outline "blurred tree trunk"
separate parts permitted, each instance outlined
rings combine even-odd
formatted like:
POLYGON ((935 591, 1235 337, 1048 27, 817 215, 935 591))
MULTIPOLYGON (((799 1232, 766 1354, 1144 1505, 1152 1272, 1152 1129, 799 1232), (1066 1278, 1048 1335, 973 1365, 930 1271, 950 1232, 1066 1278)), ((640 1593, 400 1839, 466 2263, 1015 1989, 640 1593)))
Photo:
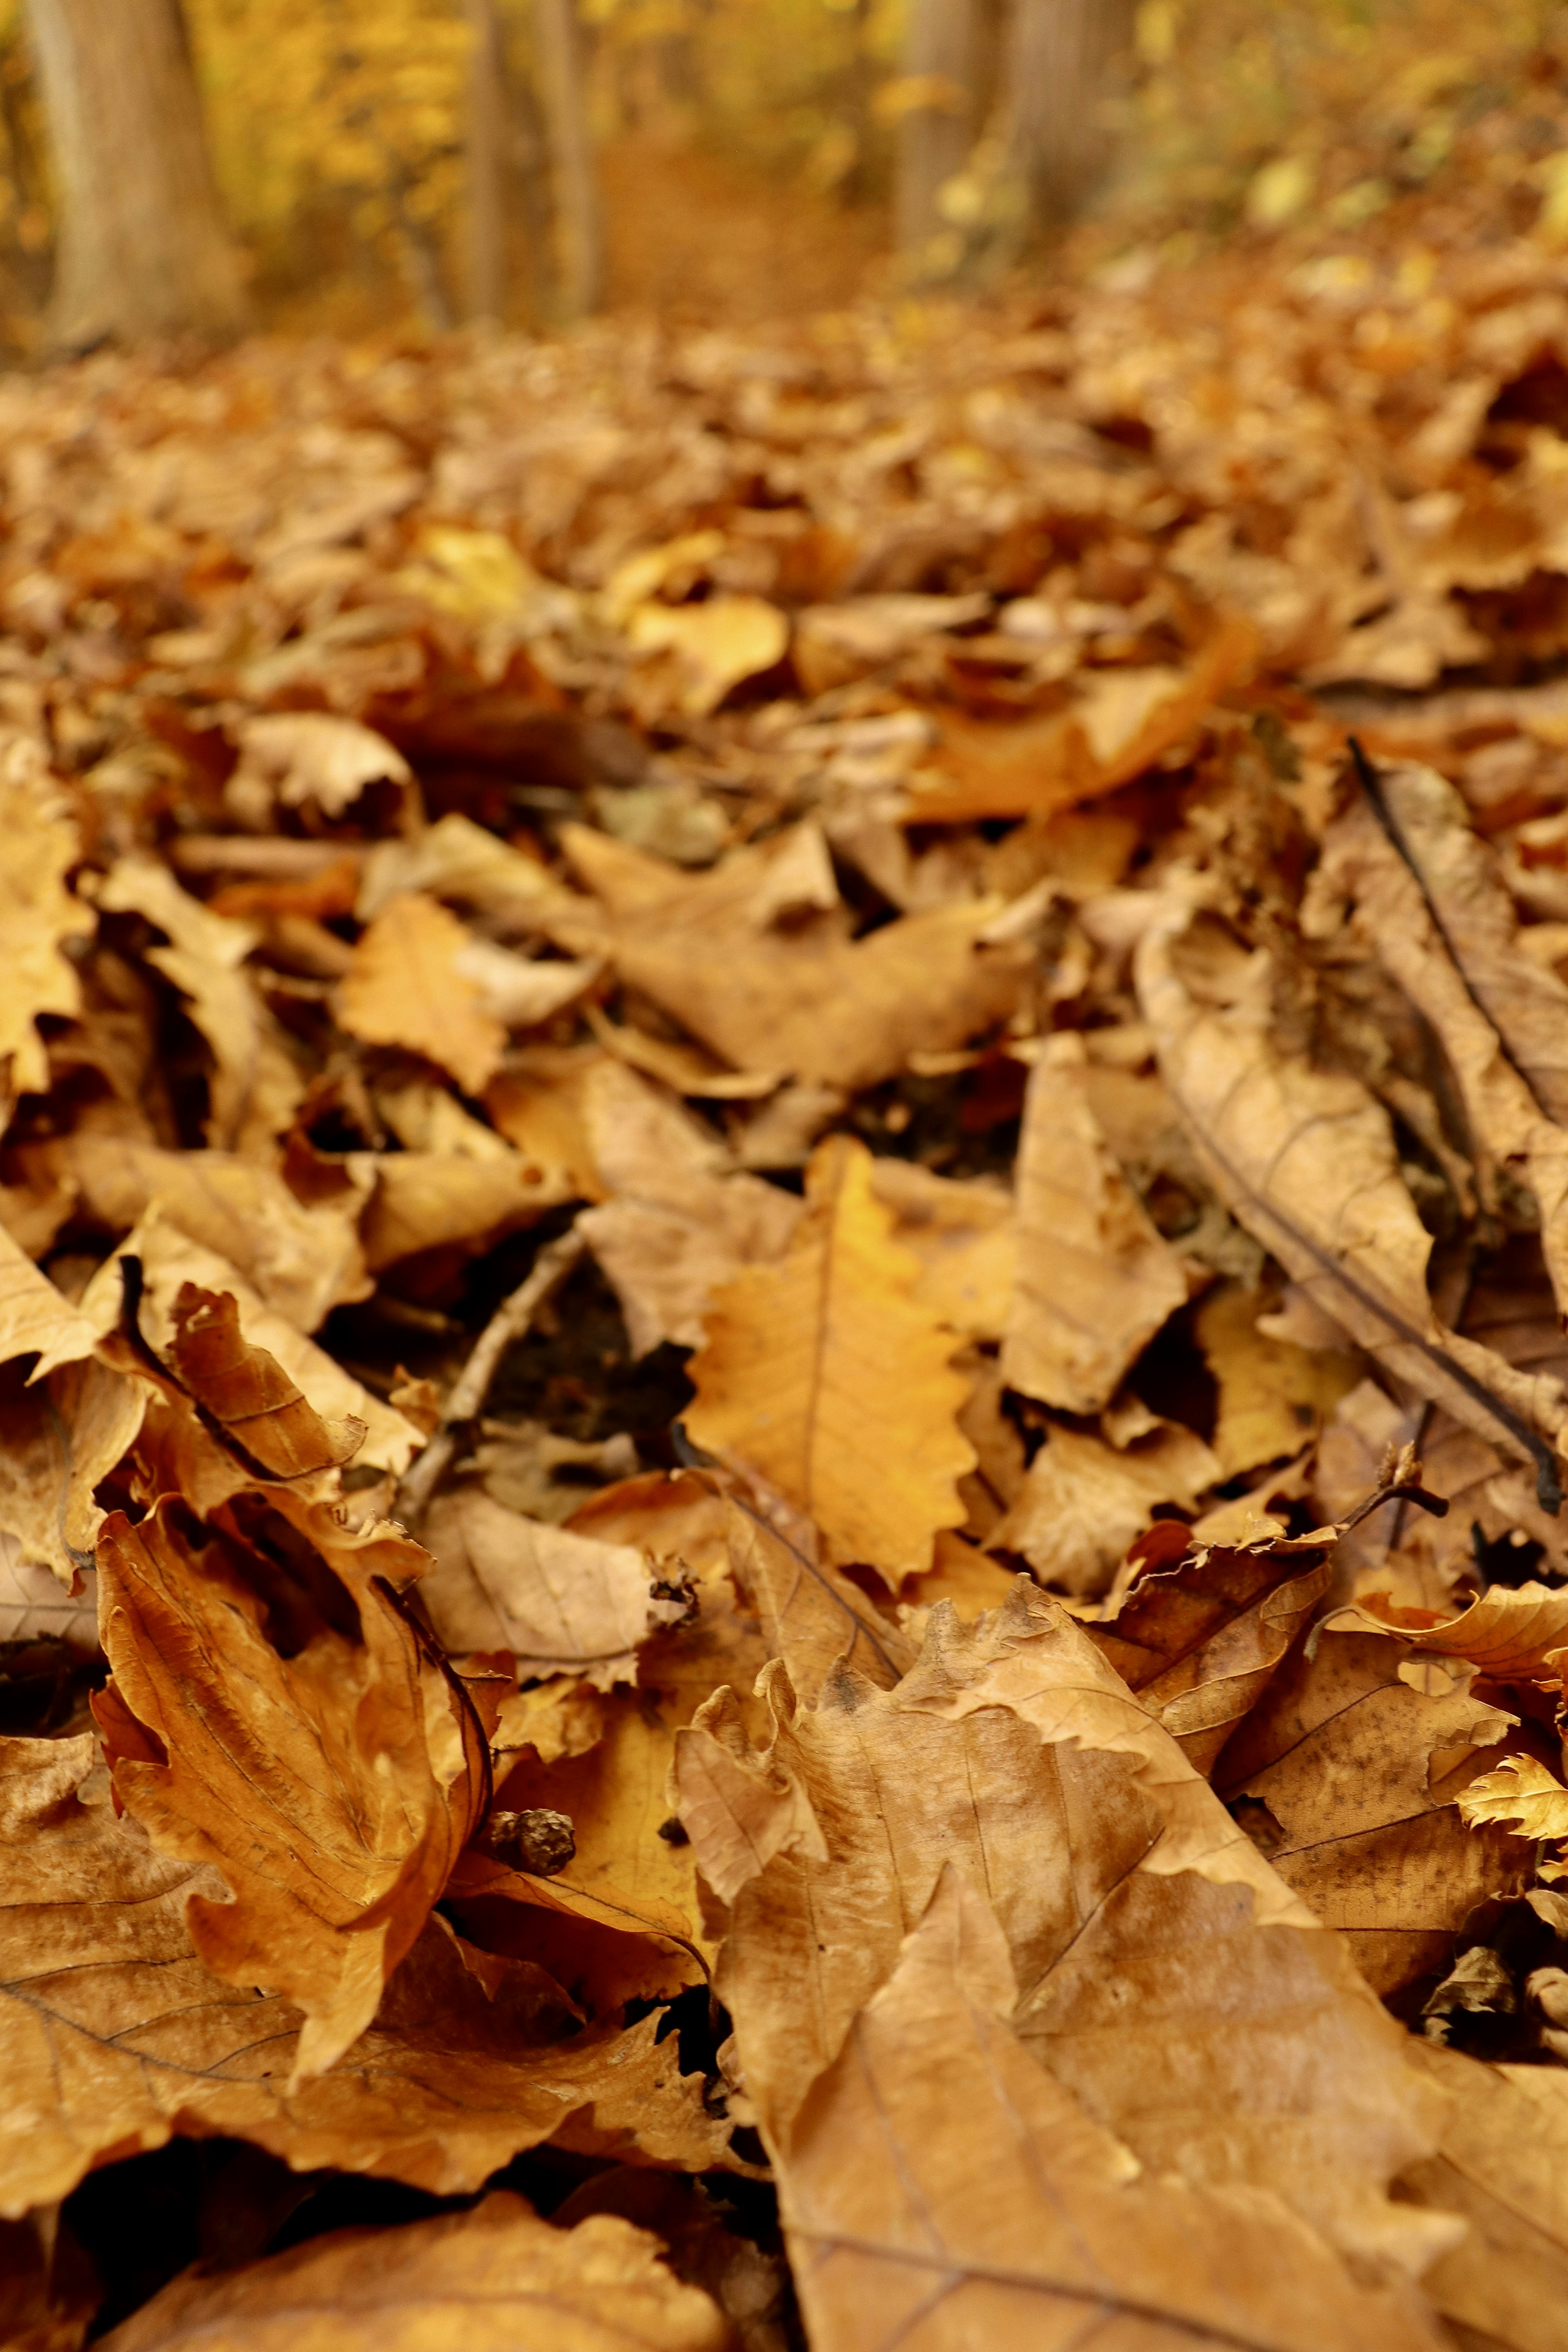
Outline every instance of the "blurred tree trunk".
POLYGON ((919 257, 942 225, 937 201, 943 184, 963 169, 973 142, 978 33, 976 0, 910 0, 900 79, 903 86, 898 144, 895 202, 896 241, 900 253, 911 260, 919 257))
POLYGON ((244 319, 241 271, 220 211, 207 149, 188 36, 179 0, 29 0, 31 26, 54 158, 58 214, 56 277, 49 318, 50 340, 58 349, 79 350, 109 337, 126 339, 184 331, 222 335, 238 329, 244 319))
POLYGON ((534 0, 534 28, 539 91, 554 198, 557 310, 563 321, 591 314, 600 300, 603 270, 602 229, 598 186, 586 108, 585 79, 575 0, 534 0))
POLYGON ((503 58, 495 0, 466 0, 471 39, 467 93, 467 148, 469 245, 469 311, 474 319, 500 321, 505 315, 507 297, 507 130, 503 58))
POLYGON ((1133 0, 1014 0, 1000 94, 1005 146, 1005 176, 1017 186, 1026 218, 1065 220, 1077 209, 1103 157, 1105 139, 1099 114, 1109 67, 1131 39, 1133 0))

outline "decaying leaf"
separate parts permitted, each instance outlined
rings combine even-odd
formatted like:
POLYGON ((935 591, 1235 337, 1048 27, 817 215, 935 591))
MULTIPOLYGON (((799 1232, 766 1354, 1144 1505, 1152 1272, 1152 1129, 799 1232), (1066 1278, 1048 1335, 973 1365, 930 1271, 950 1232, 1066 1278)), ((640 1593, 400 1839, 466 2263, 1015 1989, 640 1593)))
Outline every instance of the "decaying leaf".
POLYGON ((1026 1560, 1040 1580, 1070 1594, 1090 1596, 1105 1591, 1129 1548, 1162 1505, 1190 1508, 1218 1472, 1215 1455, 1194 1433, 1146 1416, 1152 1426, 1119 1447, 1080 1430, 1053 1425, 1036 1453, 1016 1498, 986 1539, 992 1549, 1015 1552, 1026 1560))
POLYGON ((499 2189, 476 2208, 384 2231, 345 2231, 306 2243, 227 2278, 188 2272, 108 2338, 116 2352, 168 2352, 195 2339, 234 2352, 267 2352, 284 2343, 314 2352, 437 2352, 458 2332, 474 2352, 611 2352, 631 2341, 654 2352, 722 2352, 728 2330, 721 2311, 700 2289, 679 2283, 659 2261, 658 2242, 615 2215, 592 2215, 567 2231, 550 2227, 521 2198, 499 2189))
POLYGON ((468 1710, 375 1578, 416 1575, 424 1556, 392 1535, 352 1550, 324 1536, 335 1558, 322 1559, 309 1511, 291 1506, 284 1489, 230 1502, 223 1530, 197 1527, 176 1500, 164 1501, 136 1528, 117 1514, 99 1538, 102 1638, 114 1676, 102 1718, 118 1794, 163 1853, 221 1870, 231 1898, 192 1897, 189 1930, 203 1964, 226 1982, 278 1990, 306 2011, 294 2079, 324 2072, 371 2022, 385 1980, 416 1939, 483 1806, 483 1762, 468 1710))
POLYGON ((342 1465, 357 1452, 366 1435, 366 1424, 353 1418, 332 1423, 324 1420, 270 1353, 245 1339, 234 1296, 205 1291, 188 1281, 182 1284, 174 1302, 170 1357, 176 1375, 197 1403, 221 1423, 228 1440, 271 1476, 288 1479, 342 1465))
POLYGON ((96 1540, 104 1515, 94 1490, 121 1463, 141 1432, 147 1402, 147 1386, 90 1359, 63 1366, 43 1381, 26 1387, 15 1364, 0 1373, 0 1527, 18 1540, 26 1559, 46 1564, 69 1591, 93 1561, 96 1540))
POLYGON ((59 1366, 79 1361, 92 1352, 98 1335, 92 1321, 66 1298, 5 1230, 0 1226, 0 1361, 37 1355, 28 1378, 36 1381, 59 1366))
POLYGON ((820 1527, 831 1560, 871 1565, 891 1583, 928 1566, 936 1530, 962 1523, 954 1486, 974 1458, 955 1421, 966 1384, 949 1366, 952 1339, 911 1298, 919 1267, 891 1238, 891 1221, 870 1193, 868 1156, 862 1146, 837 1139, 821 1148, 807 1174, 807 1211, 786 1254, 776 1265, 745 1269, 718 1295, 704 1346, 689 1368, 697 1395, 686 1423, 696 1444, 748 1464, 820 1527))

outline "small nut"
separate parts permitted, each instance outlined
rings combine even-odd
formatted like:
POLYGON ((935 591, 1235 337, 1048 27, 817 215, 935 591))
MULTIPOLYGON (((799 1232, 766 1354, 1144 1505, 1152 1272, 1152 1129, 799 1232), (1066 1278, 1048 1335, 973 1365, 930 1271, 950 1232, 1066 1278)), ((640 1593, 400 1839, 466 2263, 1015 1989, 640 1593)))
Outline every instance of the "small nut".
POLYGON ((574 1832, 569 1816, 543 1807, 513 1811, 496 1811, 489 1816, 486 1842, 492 1855, 518 1870, 543 1877, 555 1874, 573 1860, 575 1853, 574 1832))

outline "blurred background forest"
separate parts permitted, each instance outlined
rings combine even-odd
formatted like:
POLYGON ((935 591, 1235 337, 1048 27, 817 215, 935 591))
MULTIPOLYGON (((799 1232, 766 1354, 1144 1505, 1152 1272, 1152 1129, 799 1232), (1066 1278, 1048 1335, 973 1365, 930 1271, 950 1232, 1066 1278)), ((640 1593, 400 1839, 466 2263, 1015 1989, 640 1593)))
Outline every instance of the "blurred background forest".
POLYGON ((1458 238, 1521 233, 1568 243, 1568 10, 1549 0, 6 0, 0 7, 0 337, 14 357, 87 346, 102 333, 223 322, 203 314, 99 320, 60 295, 61 183, 97 148, 95 205, 112 213, 143 144, 132 121, 95 119, 75 87, 83 58, 147 15, 188 41, 227 252, 218 312, 282 331, 437 331, 478 317, 545 330, 604 307, 751 320, 926 288, 984 289, 1041 260, 1134 276, 1197 258, 1208 247, 1385 238, 1413 205, 1458 238))

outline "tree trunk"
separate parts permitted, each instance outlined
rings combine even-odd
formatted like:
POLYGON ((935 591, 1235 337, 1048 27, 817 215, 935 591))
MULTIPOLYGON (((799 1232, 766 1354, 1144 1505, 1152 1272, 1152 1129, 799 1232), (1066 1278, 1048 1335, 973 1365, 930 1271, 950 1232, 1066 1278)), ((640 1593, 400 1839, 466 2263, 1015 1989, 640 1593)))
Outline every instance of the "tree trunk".
POLYGON ((207 152, 195 70, 179 0, 29 0, 32 30, 54 157, 58 207, 57 270, 48 329, 56 348, 79 351, 100 341, 188 331, 223 336, 243 324, 244 306, 239 262, 223 223, 207 152))
POLYGON ((978 29, 975 0, 910 0, 901 77, 908 101, 900 120, 895 203, 897 248, 909 259, 917 261, 942 226, 937 201, 943 184, 962 169, 973 143, 978 29))
POLYGON ((584 79, 575 0, 534 0, 534 24, 539 89, 550 161, 554 202, 557 310, 565 322, 587 316, 600 300, 603 267, 599 194, 586 110, 584 79))
POLYGON ((1003 98, 1007 176, 1022 184, 1026 216, 1066 218, 1077 208, 1102 157, 1104 140, 1098 112, 1109 65, 1131 39, 1132 0, 1014 0, 1005 70, 1003 98))
POLYGON ((469 245, 469 311, 474 319, 500 322, 505 316, 507 299, 507 131, 503 61, 495 0, 467 0, 471 41, 467 93, 467 147, 469 245))

